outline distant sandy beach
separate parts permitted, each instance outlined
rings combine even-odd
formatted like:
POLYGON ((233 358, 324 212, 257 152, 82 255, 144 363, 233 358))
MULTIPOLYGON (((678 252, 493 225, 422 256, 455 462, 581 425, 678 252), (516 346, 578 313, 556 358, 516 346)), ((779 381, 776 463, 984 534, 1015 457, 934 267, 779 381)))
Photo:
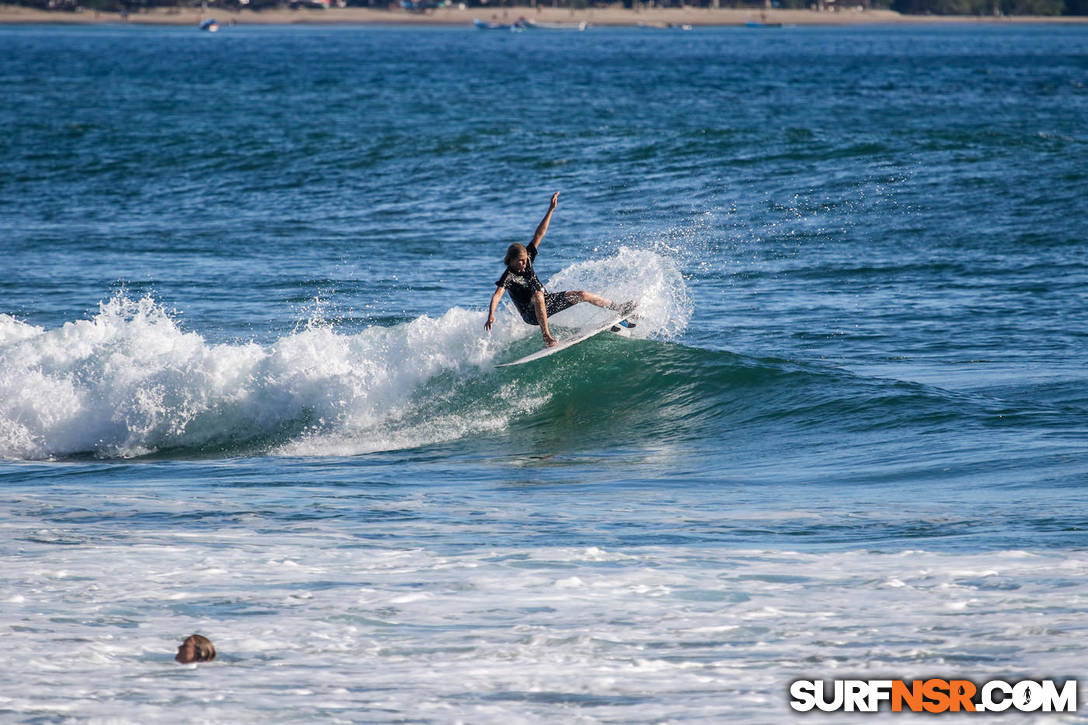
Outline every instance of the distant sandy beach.
MULTIPOLYGON (((239 11, 233 12, 218 8, 203 12, 198 8, 155 8, 145 12, 131 13, 125 22, 132 24, 197 26, 204 19, 214 17, 221 25, 322 24, 471 26, 474 18, 502 22, 512 22, 523 16, 540 23, 577 27, 584 22, 588 26, 644 26, 664 28, 671 26, 738 26, 751 22, 790 25, 824 25, 968 23, 981 24, 1034 23, 1085 23, 1088 18, 1071 16, 1043 17, 910 16, 887 10, 844 10, 837 12, 817 12, 812 10, 675 8, 629 10, 618 6, 577 10, 558 8, 442 8, 425 14, 408 12, 400 9, 384 10, 364 8, 239 11)), ((122 23, 120 14, 88 10, 79 13, 42 11, 19 6, 0 5, 0 24, 71 24, 122 23)))

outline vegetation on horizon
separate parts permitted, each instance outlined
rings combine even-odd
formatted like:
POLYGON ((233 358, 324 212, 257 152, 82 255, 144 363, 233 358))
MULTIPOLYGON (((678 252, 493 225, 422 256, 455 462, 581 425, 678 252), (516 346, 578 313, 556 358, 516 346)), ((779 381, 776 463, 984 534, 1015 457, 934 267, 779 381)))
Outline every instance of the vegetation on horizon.
MULTIPOLYGON (((909 15, 1019 16, 1028 15, 1045 16, 1088 15, 1088 0, 651 0, 622 0, 624 7, 631 8, 636 1, 640 7, 677 7, 770 8, 830 10, 837 4, 841 10, 860 8, 890 9, 909 15)), ((141 12, 154 7, 169 8, 201 8, 236 11, 242 8, 257 11, 269 9, 311 7, 323 8, 329 6, 329 0, 55 0, 54 0, 7 0, 13 4, 46 10, 71 11, 94 10, 108 12, 141 12)), ((489 9, 524 7, 536 7, 538 0, 459 0, 458 4, 489 9)), ((594 0, 539 0, 541 4, 565 8, 609 7, 610 3, 594 0)), ((338 6, 348 6, 387 9, 400 6, 399 2, 387 0, 334 0, 338 6)), ((447 4, 449 0, 414 2, 416 8, 438 8, 447 4)))

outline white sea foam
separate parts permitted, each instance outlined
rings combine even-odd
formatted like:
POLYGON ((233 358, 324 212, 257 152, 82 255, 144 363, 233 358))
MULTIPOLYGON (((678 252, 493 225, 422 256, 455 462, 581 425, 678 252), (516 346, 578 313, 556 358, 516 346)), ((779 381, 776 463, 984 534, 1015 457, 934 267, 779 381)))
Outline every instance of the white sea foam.
POLYGON ((510 723, 673 721, 776 723, 793 719, 787 705, 787 685, 796 678, 953 676, 974 679, 1081 675, 1088 594, 1088 558, 1083 552, 881 553, 860 550, 820 553, 711 550, 704 546, 638 547, 615 552, 603 547, 484 547, 453 552, 414 547, 392 551, 360 544, 349 524, 305 523, 271 538, 231 527, 180 537, 176 529, 142 530, 136 540, 101 540, 65 546, 36 542, 35 533, 13 522, 4 533, 20 543, 21 556, 5 561, 0 588, 7 593, 2 619, 10 675, 0 689, 4 711, 20 720, 65 715, 122 722, 159 722, 177 718, 173 702, 186 702, 186 719, 226 722, 345 720, 510 723), (180 639, 195 630, 213 638, 220 655, 215 663, 180 668, 170 658, 180 639), (891 572, 902 586, 884 586, 891 572))
MULTIPOLYGON (((345 455, 428 444, 500 428, 547 399, 546 391, 512 393, 499 381, 460 408, 420 410, 426 385, 440 375, 452 376, 447 388, 491 368, 495 360, 511 343, 536 332, 506 310, 489 336, 482 332, 483 311, 453 307, 437 317, 424 316, 394 327, 374 326, 350 335, 316 320, 271 343, 209 344, 198 332, 184 331, 161 304, 149 298, 134 300, 120 295, 101 304, 96 316, 48 330, 0 315, 0 458, 40 459, 90 453, 105 457, 133 457, 171 448, 228 450, 247 445, 271 445, 274 452, 289 455, 345 455)), ((583 287, 620 299, 639 299, 645 318, 637 334, 669 338, 683 329, 691 310, 681 275, 666 258, 647 252, 623 250, 616 258, 574 264, 551 281, 551 288, 583 287)), ((585 304, 564 313, 557 324, 578 326, 600 309, 585 304)))
MULTIPOLYGON (((655 252, 622 246, 615 255, 605 260, 593 260, 570 265, 547 282, 547 289, 554 291, 565 289, 583 289, 603 295, 617 302, 632 300, 639 302, 640 327, 636 329, 636 336, 664 339, 673 339, 683 332, 693 312, 693 304, 678 266, 669 259, 655 252)), ((581 305, 557 316, 557 321, 571 321, 579 325, 601 315, 599 310, 589 305, 581 305)))

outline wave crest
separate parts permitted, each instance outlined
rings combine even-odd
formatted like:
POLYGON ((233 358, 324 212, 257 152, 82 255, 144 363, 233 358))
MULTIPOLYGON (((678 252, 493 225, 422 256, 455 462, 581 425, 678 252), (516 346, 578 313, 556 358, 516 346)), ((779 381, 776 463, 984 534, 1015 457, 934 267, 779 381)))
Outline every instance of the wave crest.
MULTIPOLYGON (((152 298, 133 299, 120 295, 100 304, 94 317, 46 330, 0 314, 0 458, 41 459, 86 455, 121 459, 175 450, 204 454, 267 452, 296 455, 350 454, 427 444, 503 427, 513 418, 542 405, 549 397, 546 384, 538 394, 514 393, 492 367, 516 342, 537 333, 509 311, 501 316, 491 335, 483 334, 484 312, 454 307, 437 318, 426 316, 392 327, 373 326, 349 335, 318 319, 266 346, 255 343, 209 344, 199 333, 183 331, 168 310, 152 298)), ((623 250, 614 258, 571 265, 550 282, 553 288, 579 286, 618 298, 637 298, 646 316, 640 336, 670 337, 682 329, 691 313, 683 280, 674 264, 650 252, 623 250)), ((596 308, 581 304, 557 323, 576 326, 596 308)))

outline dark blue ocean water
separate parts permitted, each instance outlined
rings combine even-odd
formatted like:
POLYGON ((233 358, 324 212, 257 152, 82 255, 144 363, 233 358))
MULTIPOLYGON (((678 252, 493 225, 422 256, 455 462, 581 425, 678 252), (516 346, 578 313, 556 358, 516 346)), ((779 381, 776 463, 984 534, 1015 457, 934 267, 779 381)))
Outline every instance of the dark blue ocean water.
MULTIPOLYGON (((183 708, 208 721, 658 722, 668 720, 779 722, 790 717, 785 688, 799 676, 1082 676, 1088 568, 1088 29, 1077 25, 905 27, 481 32, 471 29, 285 28, 9 27, 0 32, 0 640, 18 667, 0 690, 0 718, 164 721, 183 708), (490 336, 482 327, 507 244, 528 241, 555 190, 562 194, 536 266, 549 289, 585 289, 639 302, 644 316, 631 338, 604 335, 530 366, 495 368, 541 340, 506 306, 490 336), (192 630, 213 637, 221 658, 197 669, 173 664, 172 648, 192 630)), ((589 323, 593 312, 577 308, 554 319, 561 330, 589 323)))

